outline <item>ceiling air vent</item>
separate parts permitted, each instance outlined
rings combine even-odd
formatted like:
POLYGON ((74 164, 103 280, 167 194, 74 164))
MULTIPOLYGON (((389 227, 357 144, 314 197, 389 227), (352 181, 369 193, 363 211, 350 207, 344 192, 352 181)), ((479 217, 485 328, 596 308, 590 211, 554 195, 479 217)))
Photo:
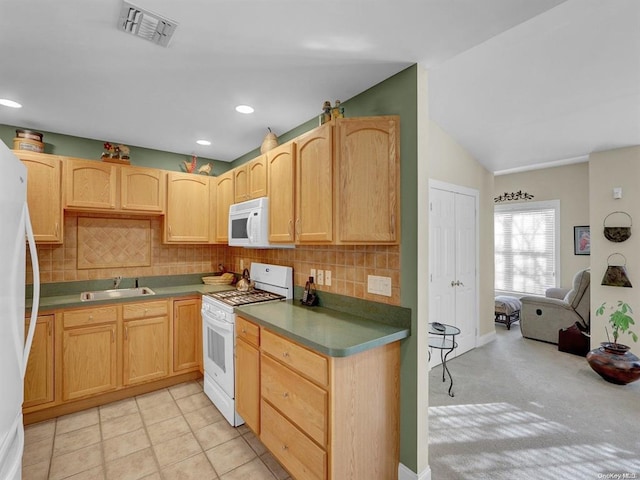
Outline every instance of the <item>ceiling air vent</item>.
POLYGON ((145 39, 162 46, 167 47, 170 40, 178 24, 174 21, 143 9, 125 1, 122 6, 118 23, 118 28, 126 32, 145 39))

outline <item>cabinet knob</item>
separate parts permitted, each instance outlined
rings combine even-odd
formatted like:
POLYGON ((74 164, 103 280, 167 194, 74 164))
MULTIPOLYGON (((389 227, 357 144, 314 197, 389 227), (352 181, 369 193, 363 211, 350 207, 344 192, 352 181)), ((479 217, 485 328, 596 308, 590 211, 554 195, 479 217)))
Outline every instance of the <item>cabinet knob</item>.
POLYGON ((242 328, 241 331, 242 334, 246 334, 246 329, 244 328, 242 328))
POLYGON ((289 353, 285 351, 286 352, 282 352, 284 353, 282 354, 284 358, 288 358, 289 357, 289 353))
POLYGON ((288 449, 288 447, 286 444, 282 446, 282 450, 285 451, 289 450, 288 449))
POLYGON ((89 315, 88 319, 91 320, 93 320, 93 315, 89 315))
POLYGON ((285 399, 289 397, 289 393, 288 392, 284 392, 283 394, 283 398, 285 398, 285 399))

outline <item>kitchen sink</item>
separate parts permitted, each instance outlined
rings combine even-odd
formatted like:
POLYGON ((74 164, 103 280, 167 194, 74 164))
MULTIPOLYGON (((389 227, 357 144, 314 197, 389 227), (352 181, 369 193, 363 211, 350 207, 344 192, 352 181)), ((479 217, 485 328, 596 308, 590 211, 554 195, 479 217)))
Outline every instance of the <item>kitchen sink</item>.
POLYGON ((81 292, 81 301, 92 301, 116 299, 151 295, 155 295, 154 291, 147 287, 142 287, 138 288, 129 288, 105 290, 85 292, 81 292))

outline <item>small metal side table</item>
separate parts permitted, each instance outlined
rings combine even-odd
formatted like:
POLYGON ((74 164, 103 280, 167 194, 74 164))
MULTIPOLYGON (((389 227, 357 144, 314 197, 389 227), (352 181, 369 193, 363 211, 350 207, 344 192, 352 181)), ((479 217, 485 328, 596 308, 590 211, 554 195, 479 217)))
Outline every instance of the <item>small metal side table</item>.
POLYGON ((445 383, 445 371, 448 375, 450 380, 450 386, 448 392, 450 397, 454 397, 454 393, 452 392, 453 382, 452 376, 447 366, 447 357, 457 346, 455 339, 456 335, 460 334, 460 330, 457 327, 445 324, 440 324, 429 323, 429 331, 428 329, 429 339, 428 343, 429 349, 429 362, 431 358, 431 349, 436 349, 440 350, 441 361, 443 366, 442 379, 445 383), (441 328, 435 328, 439 325, 441 328))

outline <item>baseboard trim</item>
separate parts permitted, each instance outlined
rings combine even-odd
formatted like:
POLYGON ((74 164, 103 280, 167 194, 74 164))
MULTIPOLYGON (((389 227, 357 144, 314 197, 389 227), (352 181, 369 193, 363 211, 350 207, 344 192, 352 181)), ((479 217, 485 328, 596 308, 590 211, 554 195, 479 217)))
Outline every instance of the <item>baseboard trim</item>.
POLYGON ((431 472, 428 466, 419 474, 414 473, 413 471, 401 463, 399 463, 398 474, 398 480, 431 480, 431 472))
POLYGON ((480 347, 489 343, 495 340, 497 337, 495 330, 493 332, 480 336, 477 339, 477 343, 476 347, 480 347))

